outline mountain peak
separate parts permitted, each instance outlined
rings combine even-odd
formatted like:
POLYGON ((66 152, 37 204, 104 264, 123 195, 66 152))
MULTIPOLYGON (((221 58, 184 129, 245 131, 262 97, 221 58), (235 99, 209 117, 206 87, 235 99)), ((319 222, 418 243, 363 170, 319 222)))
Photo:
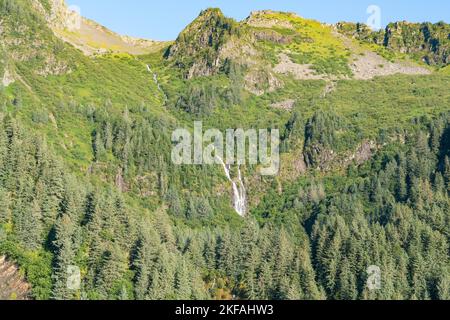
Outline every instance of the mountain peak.
POLYGON ((201 11, 201 12, 198 18, 205 17, 217 16, 218 17, 224 17, 224 15, 220 8, 208 8, 206 9, 201 11))
POLYGON ((300 18, 296 13, 275 11, 271 10, 262 10, 260 11, 253 11, 250 15, 245 21, 246 24, 255 27, 262 28, 266 28, 279 27, 289 29, 294 29, 292 22, 292 20, 300 18))
POLYGON ((203 10, 196 19, 182 31, 175 42, 167 52, 166 57, 175 61, 178 66, 188 70, 187 78, 191 78, 197 76, 202 76, 214 74, 220 68, 219 57, 220 50, 232 35, 236 33, 239 26, 235 20, 225 17, 220 9, 214 8, 203 10))
POLYGON ((292 12, 288 12, 271 10, 257 10, 251 12, 249 17, 261 17, 272 18, 278 16, 295 17, 299 17, 296 13, 292 12))
POLYGON ((196 31, 196 29, 201 29, 213 27, 216 25, 220 25, 224 23, 230 23, 235 21, 231 18, 227 18, 219 8, 207 8, 209 9, 202 10, 197 18, 190 23, 183 31, 182 34, 191 33, 196 31))

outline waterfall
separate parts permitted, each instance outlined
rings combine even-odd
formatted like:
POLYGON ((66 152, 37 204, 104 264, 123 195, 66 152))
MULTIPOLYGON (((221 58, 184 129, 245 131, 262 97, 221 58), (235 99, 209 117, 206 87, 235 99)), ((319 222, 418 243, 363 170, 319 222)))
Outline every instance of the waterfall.
POLYGON ((230 166, 224 163, 224 162, 218 155, 216 157, 222 165, 224 169, 227 179, 231 182, 233 190, 233 196, 234 208, 237 213, 243 218, 246 214, 246 190, 242 178, 241 169, 239 164, 238 167, 238 185, 231 177, 230 170, 230 166))
POLYGON ((162 89, 158 80, 157 74, 152 71, 151 67, 147 64, 146 66, 149 73, 150 72, 153 76, 153 80, 155 84, 156 84, 159 91, 161 91, 164 96, 164 100, 166 103, 167 99, 167 96, 163 90, 162 89))

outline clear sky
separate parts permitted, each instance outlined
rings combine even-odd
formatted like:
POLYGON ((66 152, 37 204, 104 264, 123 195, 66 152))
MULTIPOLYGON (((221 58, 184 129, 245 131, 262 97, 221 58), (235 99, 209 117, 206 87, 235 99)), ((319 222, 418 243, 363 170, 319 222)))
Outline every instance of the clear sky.
POLYGON ((248 16, 251 11, 256 10, 269 9, 294 12, 301 16, 329 23, 334 23, 340 21, 366 22, 369 16, 366 11, 369 5, 378 5, 381 10, 381 21, 383 25, 393 21, 406 20, 414 22, 421 22, 428 21, 433 22, 444 21, 450 24, 450 0, 444 0, 292 0, 65 0, 70 5, 75 5, 79 7, 83 16, 90 18, 118 33, 144 38, 159 40, 172 40, 176 38, 179 32, 197 16, 201 10, 210 7, 220 7, 226 16, 241 20, 248 16))

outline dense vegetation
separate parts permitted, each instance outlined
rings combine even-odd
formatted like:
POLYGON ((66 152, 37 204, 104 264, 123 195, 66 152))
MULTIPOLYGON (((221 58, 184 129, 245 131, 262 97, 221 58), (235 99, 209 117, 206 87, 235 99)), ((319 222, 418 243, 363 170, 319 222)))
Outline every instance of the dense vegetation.
POLYGON ((260 62, 275 61, 280 50, 290 48, 296 61, 307 61, 324 74, 348 74, 348 52, 328 27, 286 14, 268 14, 265 18, 288 22, 304 32, 301 38, 288 28, 251 28, 224 17, 218 10, 207 10, 172 43, 163 50, 149 55, 108 54, 89 57, 55 37, 27 0, 0 0, 0 12, 6 26, 1 36, 0 76, 8 69, 16 81, 0 89, 0 253, 17 262, 32 287, 31 298, 40 299, 450 299, 450 90, 450 77, 446 71, 425 76, 397 75, 365 81, 336 79, 335 89, 324 96, 327 80, 300 80, 288 75, 278 75, 284 85, 258 96, 244 89, 245 76, 253 67, 244 60, 222 59, 221 52, 231 40, 238 47, 255 29, 262 38, 253 47, 265 53, 257 56, 260 62), (220 166, 176 166, 170 161, 172 130, 179 127, 191 128, 194 120, 202 119, 206 128, 279 128, 282 136, 282 169, 277 177, 260 177, 253 165, 242 168, 248 195, 249 213, 242 219, 232 210, 231 187, 220 166), (67 288, 67 268, 73 265, 81 269, 82 282, 79 291, 67 288), (367 269, 374 264, 381 270, 381 290, 369 290, 367 269), (272 104, 294 98, 292 110, 275 109, 272 104), (157 84, 147 65, 159 76, 157 84))
POLYGON ((343 33, 354 37, 362 41, 379 45, 400 53, 409 54, 413 57, 428 64, 440 67, 450 64, 450 40, 449 36, 450 30, 450 25, 442 21, 436 24, 428 23, 410 23, 403 21, 404 22, 391 23, 386 26, 386 28, 379 31, 373 31, 367 26, 363 24, 341 23, 337 25, 338 30, 343 33))

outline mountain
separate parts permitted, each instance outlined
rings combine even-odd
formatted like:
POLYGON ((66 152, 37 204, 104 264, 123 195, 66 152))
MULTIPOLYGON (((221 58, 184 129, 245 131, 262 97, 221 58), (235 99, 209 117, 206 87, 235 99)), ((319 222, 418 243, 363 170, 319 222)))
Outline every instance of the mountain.
POLYGON ((383 46, 397 52, 408 54, 430 65, 447 66, 450 62, 450 40, 449 36, 450 30, 450 26, 444 22, 440 22, 435 24, 427 23, 410 23, 402 20, 402 22, 392 23, 388 25, 385 29, 377 32, 372 32, 367 26, 348 23, 340 23, 336 26, 342 33, 363 41, 383 46))
POLYGON ((94 21, 84 18, 77 12, 66 5, 64 0, 55 0, 43 1, 35 0, 31 3, 38 13, 45 18, 46 21, 57 37, 71 44, 82 51, 86 54, 101 54, 110 51, 131 53, 132 54, 142 54, 161 49, 165 44, 160 42, 119 35, 98 24, 94 21))
POLYGON ((11 299, 18 300, 26 300, 30 289, 28 285, 20 274, 18 268, 14 265, 6 260, 3 255, 0 259, 0 294, 1 292, 0 299, 3 300, 7 300, 11 299))
MULTIPOLYGON (((25 279, 15 275, 24 296, 36 299, 350 299, 449 299, 450 142, 450 78, 447 53, 449 24, 427 24, 394 23, 375 33, 362 24, 340 23, 332 26, 292 14, 267 10, 254 12, 242 22, 225 17, 219 9, 206 9, 171 42, 158 42, 121 36, 69 10, 62 0, 0 0, 0 254, 7 269, 18 266, 25 279), (257 165, 177 165, 171 159, 173 131, 182 128, 194 131, 194 122, 202 120, 203 130, 214 128, 224 132, 230 128, 280 130, 280 174, 263 177, 257 165), (373 291, 366 283, 374 279, 371 270, 380 270, 381 287, 373 291), (81 286, 67 287, 67 279, 78 269, 81 286)), ((14 284, 0 287, 0 297, 12 297, 14 284)))
MULTIPOLYGON (((299 80, 335 80, 347 78, 369 79, 379 75, 404 74, 426 74, 430 72, 425 66, 420 66, 406 57, 387 58, 378 52, 384 48, 382 44, 377 48, 370 48, 345 36, 345 32, 337 33, 344 30, 344 25, 330 26, 302 18, 294 14, 269 11, 253 12, 246 20, 239 23, 227 18, 217 9, 210 9, 202 12, 198 18, 181 33, 179 37, 166 53, 166 57, 184 71, 185 77, 190 78, 213 75, 226 70, 227 64, 234 63, 246 69, 245 86, 250 92, 262 95, 267 88, 270 92, 282 86, 277 74, 290 74, 299 80)), ((407 53, 392 44, 393 40, 388 45, 392 50, 407 53)))

